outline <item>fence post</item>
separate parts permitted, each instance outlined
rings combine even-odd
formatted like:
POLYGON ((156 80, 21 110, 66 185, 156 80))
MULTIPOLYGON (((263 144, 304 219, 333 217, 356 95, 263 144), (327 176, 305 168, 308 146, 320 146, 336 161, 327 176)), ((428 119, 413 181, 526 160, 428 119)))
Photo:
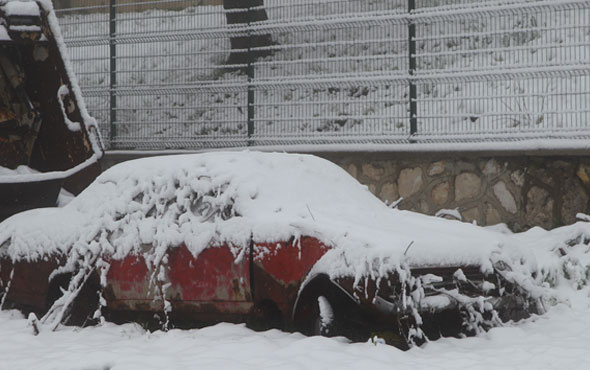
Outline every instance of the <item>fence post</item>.
MULTIPOLYGON (((247 54, 247 77, 248 81, 247 88, 247 120, 248 138, 252 137, 254 133, 254 119, 255 115, 254 102, 255 97, 254 90, 252 83, 254 79, 254 68, 253 64, 254 60, 254 54, 251 49, 252 47, 252 36, 251 32, 252 14, 251 4, 249 4, 247 10, 248 43, 247 54)), ((249 145, 253 144, 249 139, 248 144, 249 145)))
POLYGON ((117 117, 117 103, 115 91, 114 91, 117 84, 116 71, 117 71, 116 58, 116 44, 115 40, 116 34, 116 0, 109 0, 109 52, 110 64, 109 68, 110 76, 109 88, 110 108, 110 133, 109 137, 110 141, 109 146, 112 144, 117 135, 117 129, 116 125, 117 117))
MULTIPOLYGON (((416 68, 416 43, 415 39, 416 33, 416 25, 411 17, 410 17, 408 28, 409 72, 410 77, 414 76, 416 68)), ((417 133, 417 88, 415 82, 410 78, 409 83, 409 99, 410 121, 410 135, 413 135, 417 133)), ((415 0, 408 0, 408 14, 411 15, 415 9, 415 0)))

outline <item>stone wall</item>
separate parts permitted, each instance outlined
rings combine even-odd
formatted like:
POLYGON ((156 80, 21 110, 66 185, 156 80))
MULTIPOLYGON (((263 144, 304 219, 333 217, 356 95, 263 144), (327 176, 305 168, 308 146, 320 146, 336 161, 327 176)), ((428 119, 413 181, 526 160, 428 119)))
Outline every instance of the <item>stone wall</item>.
POLYGON ((404 197, 398 208, 434 215, 440 210, 458 209, 464 220, 482 225, 505 223, 514 231, 525 230, 533 226, 551 228, 574 222, 577 213, 588 213, 590 182, 590 157, 580 156, 480 156, 476 154, 450 155, 416 153, 412 154, 358 153, 323 153, 322 156, 339 164, 380 198, 390 203, 404 197))

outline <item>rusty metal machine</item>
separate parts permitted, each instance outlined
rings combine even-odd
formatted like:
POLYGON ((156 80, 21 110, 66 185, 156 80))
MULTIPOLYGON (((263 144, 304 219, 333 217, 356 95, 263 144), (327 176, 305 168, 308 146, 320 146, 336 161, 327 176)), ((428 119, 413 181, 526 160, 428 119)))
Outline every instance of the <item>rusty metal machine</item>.
POLYGON ((95 120, 88 115, 79 88, 68 59, 55 14, 50 1, 24 1, 0 0, 0 221, 15 213, 32 208, 56 205, 58 194, 62 188, 74 194, 80 193, 100 172, 99 160, 104 152, 95 120))

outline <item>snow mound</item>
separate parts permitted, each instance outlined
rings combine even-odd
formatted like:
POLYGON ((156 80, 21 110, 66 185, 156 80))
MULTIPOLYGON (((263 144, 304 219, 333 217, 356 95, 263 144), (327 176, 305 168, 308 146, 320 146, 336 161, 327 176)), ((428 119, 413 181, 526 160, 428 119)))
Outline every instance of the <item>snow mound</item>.
POLYGON ((148 245, 163 249, 184 244, 196 255, 210 244, 230 244, 238 248, 247 246, 252 235, 255 242, 270 242, 287 240, 292 236, 313 236, 339 251, 346 251, 354 261, 376 259, 397 266, 402 259, 413 265, 468 264, 484 264, 492 252, 498 251, 504 243, 505 235, 463 223, 439 219, 389 208, 343 170, 330 162, 310 155, 245 152, 231 152, 149 158, 127 162, 114 167, 104 173, 85 191, 63 209, 36 210, 17 215, 0 225, 0 243, 13 258, 40 256, 56 253, 67 253, 70 248, 85 249, 99 248, 119 259, 148 245))
MULTIPOLYGON (((317 238, 332 249, 318 262, 314 272, 327 273, 331 276, 376 276, 398 269, 402 266, 445 266, 480 265, 483 271, 489 271, 500 261, 506 262, 522 276, 532 277, 537 270, 548 278, 555 275, 555 250, 567 248, 577 239, 582 246, 590 237, 590 228, 586 222, 550 231, 536 228, 522 234, 510 234, 457 221, 447 220, 389 208, 341 168, 331 162, 309 155, 249 152, 245 151, 145 158, 120 164, 103 173, 90 187, 63 208, 31 210, 14 216, 0 224, 0 251, 15 259, 36 259, 55 254, 84 256, 88 253, 120 259, 131 253, 138 254, 150 250, 156 260, 162 258, 168 249, 185 244, 195 256, 209 246, 229 244, 237 254, 248 246, 251 238, 258 243, 284 241, 292 237, 311 236, 317 238)), ((523 285, 539 285, 529 281, 523 281, 523 285)))

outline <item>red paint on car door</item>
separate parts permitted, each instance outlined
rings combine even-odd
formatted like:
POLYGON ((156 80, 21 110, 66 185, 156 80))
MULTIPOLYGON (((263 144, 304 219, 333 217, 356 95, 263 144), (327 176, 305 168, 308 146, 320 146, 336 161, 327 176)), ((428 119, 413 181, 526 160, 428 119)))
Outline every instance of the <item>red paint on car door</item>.
POLYGON ((118 298, 123 299, 142 299, 146 297, 146 283, 149 283, 149 275, 147 266, 143 257, 134 255, 130 255, 122 260, 115 260, 110 263, 110 267, 107 276, 108 281, 112 284, 116 284, 121 294, 120 294, 118 298))
POLYGON ((249 254, 247 250, 232 250, 226 245, 220 246, 211 246, 202 251, 195 257, 190 252, 186 246, 170 249, 168 262, 169 268, 169 278, 170 286, 167 291, 168 299, 177 301, 214 302, 242 302, 251 300, 250 287, 249 254))
POLYGON ((150 280, 152 274, 149 269, 143 256, 139 255, 129 255, 121 260, 112 260, 107 274, 107 289, 106 291, 107 307, 116 310, 160 311, 162 307, 162 302, 154 299, 158 295, 157 288, 150 280))
POLYGON ((172 302, 182 302, 185 307, 192 305, 196 308, 201 307, 203 311, 208 311, 203 305, 211 304, 219 310, 228 313, 245 313, 251 308, 249 254, 247 250, 236 256, 227 245, 208 247, 195 257, 190 252, 185 245, 178 247, 169 249, 165 265, 165 279, 161 282, 156 281, 142 256, 132 255, 128 256, 122 260, 115 260, 111 262, 107 278, 110 294, 110 306, 121 308, 140 309, 139 305, 147 309, 158 310, 162 308, 162 301, 153 299, 159 295, 159 288, 163 291, 166 299, 172 302), (232 304, 234 303, 249 303, 247 304, 232 304))

